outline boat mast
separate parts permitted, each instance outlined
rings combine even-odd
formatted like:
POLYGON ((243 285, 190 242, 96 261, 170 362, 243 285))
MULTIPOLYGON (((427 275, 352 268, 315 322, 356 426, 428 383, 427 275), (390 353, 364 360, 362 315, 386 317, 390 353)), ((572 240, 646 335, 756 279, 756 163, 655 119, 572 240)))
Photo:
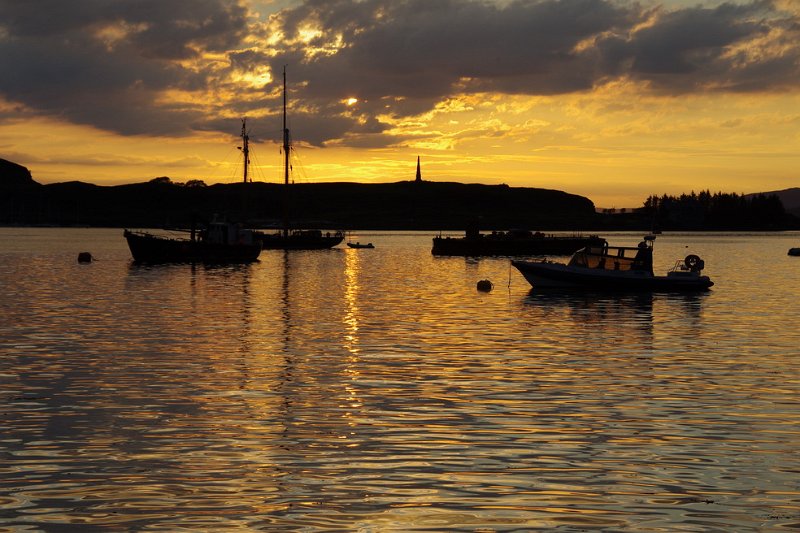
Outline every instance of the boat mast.
POLYGON ((287 100, 286 77, 286 67, 284 64, 283 73, 283 140, 284 162, 284 173, 283 210, 283 229, 284 239, 288 238, 289 227, 288 216, 288 196, 289 174, 289 154, 290 150, 289 135, 289 131, 287 127, 287 100))
POLYGON ((243 142, 241 149, 243 153, 243 182, 248 184, 248 169, 250 161, 249 156, 249 136, 246 130, 246 117, 242 119, 242 128, 241 132, 242 144, 243 142))

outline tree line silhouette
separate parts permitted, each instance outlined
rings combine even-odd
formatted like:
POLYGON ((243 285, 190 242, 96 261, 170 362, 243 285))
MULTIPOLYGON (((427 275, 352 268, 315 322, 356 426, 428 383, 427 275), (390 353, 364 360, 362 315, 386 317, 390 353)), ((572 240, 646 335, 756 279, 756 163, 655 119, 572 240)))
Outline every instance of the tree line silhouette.
POLYGON ((642 212, 650 216, 654 229, 755 230, 785 229, 797 226, 797 218, 787 213, 779 197, 773 194, 768 195, 762 194, 749 195, 719 192, 713 193, 708 190, 697 193, 693 192, 678 196, 664 195, 660 196, 652 195, 644 202, 642 212))

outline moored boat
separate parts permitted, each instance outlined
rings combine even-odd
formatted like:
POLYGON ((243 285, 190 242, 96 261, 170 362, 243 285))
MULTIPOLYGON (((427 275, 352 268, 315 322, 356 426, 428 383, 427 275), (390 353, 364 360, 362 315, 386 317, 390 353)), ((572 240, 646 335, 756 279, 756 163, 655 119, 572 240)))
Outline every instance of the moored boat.
POLYGON ((699 256, 691 254, 680 260, 663 276, 654 275, 652 261, 655 235, 649 235, 636 247, 589 246, 579 250, 573 254, 568 264, 558 263, 545 260, 539 261, 512 261, 512 263, 534 288, 564 288, 590 290, 692 291, 706 291, 714 284, 708 276, 702 275, 704 262, 699 256))
POLYGON ((788 252, 788 255, 791 256, 800 256, 800 248, 794 247, 796 248, 790 248, 788 252))
POLYGON ((495 232, 483 234, 474 229, 467 230, 465 237, 446 237, 438 236, 433 238, 432 254, 442 256, 515 256, 538 255, 569 255, 582 248, 590 246, 601 246, 606 244, 606 240, 596 235, 555 235, 525 230, 512 230, 505 232, 495 232))
POLYGON ((344 238, 344 234, 339 231, 323 233, 321 230, 313 229, 298 229, 269 233, 261 231, 255 231, 254 236, 261 244, 263 249, 268 250, 316 250, 329 249, 341 243, 344 238))
POLYGON ((123 230, 134 261, 141 263, 192 263, 199 262, 212 264, 245 263, 256 261, 261 251, 261 244, 253 239, 252 232, 237 224, 214 219, 207 227, 200 230, 189 230, 190 238, 175 238, 141 231, 123 230))
POLYGON ((359 242, 352 243, 354 242, 346 242, 347 246, 351 248, 358 249, 370 249, 374 248, 374 244, 370 243, 363 244, 359 242))

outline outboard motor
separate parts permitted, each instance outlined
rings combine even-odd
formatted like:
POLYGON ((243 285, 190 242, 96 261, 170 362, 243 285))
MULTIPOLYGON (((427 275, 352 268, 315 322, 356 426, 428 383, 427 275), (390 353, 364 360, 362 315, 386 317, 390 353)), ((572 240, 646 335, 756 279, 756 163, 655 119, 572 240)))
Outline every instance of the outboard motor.
POLYGON ((698 255, 690 254, 684 259, 684 263, 687 268, 692 272, 696 272, 698 273, 702 271, 704 267, 704 262, 698 255))

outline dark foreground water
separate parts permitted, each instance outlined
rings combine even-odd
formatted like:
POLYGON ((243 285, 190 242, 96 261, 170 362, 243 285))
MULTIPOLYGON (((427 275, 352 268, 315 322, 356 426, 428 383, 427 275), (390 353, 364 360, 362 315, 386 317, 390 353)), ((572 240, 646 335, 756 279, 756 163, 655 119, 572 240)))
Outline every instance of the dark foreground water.
MULTIPOLYGON (((709 293, 697 295, 589 295, 534 292, 505 259, 433 258, 430 253, 430 234, 359 234, 352 238, 375 243, 375 250, 336 249, 322 252, 264 252, 256 265, 217 268, 132 265, 121 230, 1 228, 0 233, 0 531, 552 531, 787 531, 800 529, 800 261, 786 255, 789 247, 800 246, 800 234, 743 235, 662 235, 656 241, 656 270, 663 271, 689 252, 701 254, 716 285, 709 293), (477 292, 476 282, 486 277, 496 284, 491 294, 477 292), (76 262, 78 251, 91 251, 99 260, 89 265, 76 262)), ((610 234, 611 244, 636 244, 640 234, 610 234)))

